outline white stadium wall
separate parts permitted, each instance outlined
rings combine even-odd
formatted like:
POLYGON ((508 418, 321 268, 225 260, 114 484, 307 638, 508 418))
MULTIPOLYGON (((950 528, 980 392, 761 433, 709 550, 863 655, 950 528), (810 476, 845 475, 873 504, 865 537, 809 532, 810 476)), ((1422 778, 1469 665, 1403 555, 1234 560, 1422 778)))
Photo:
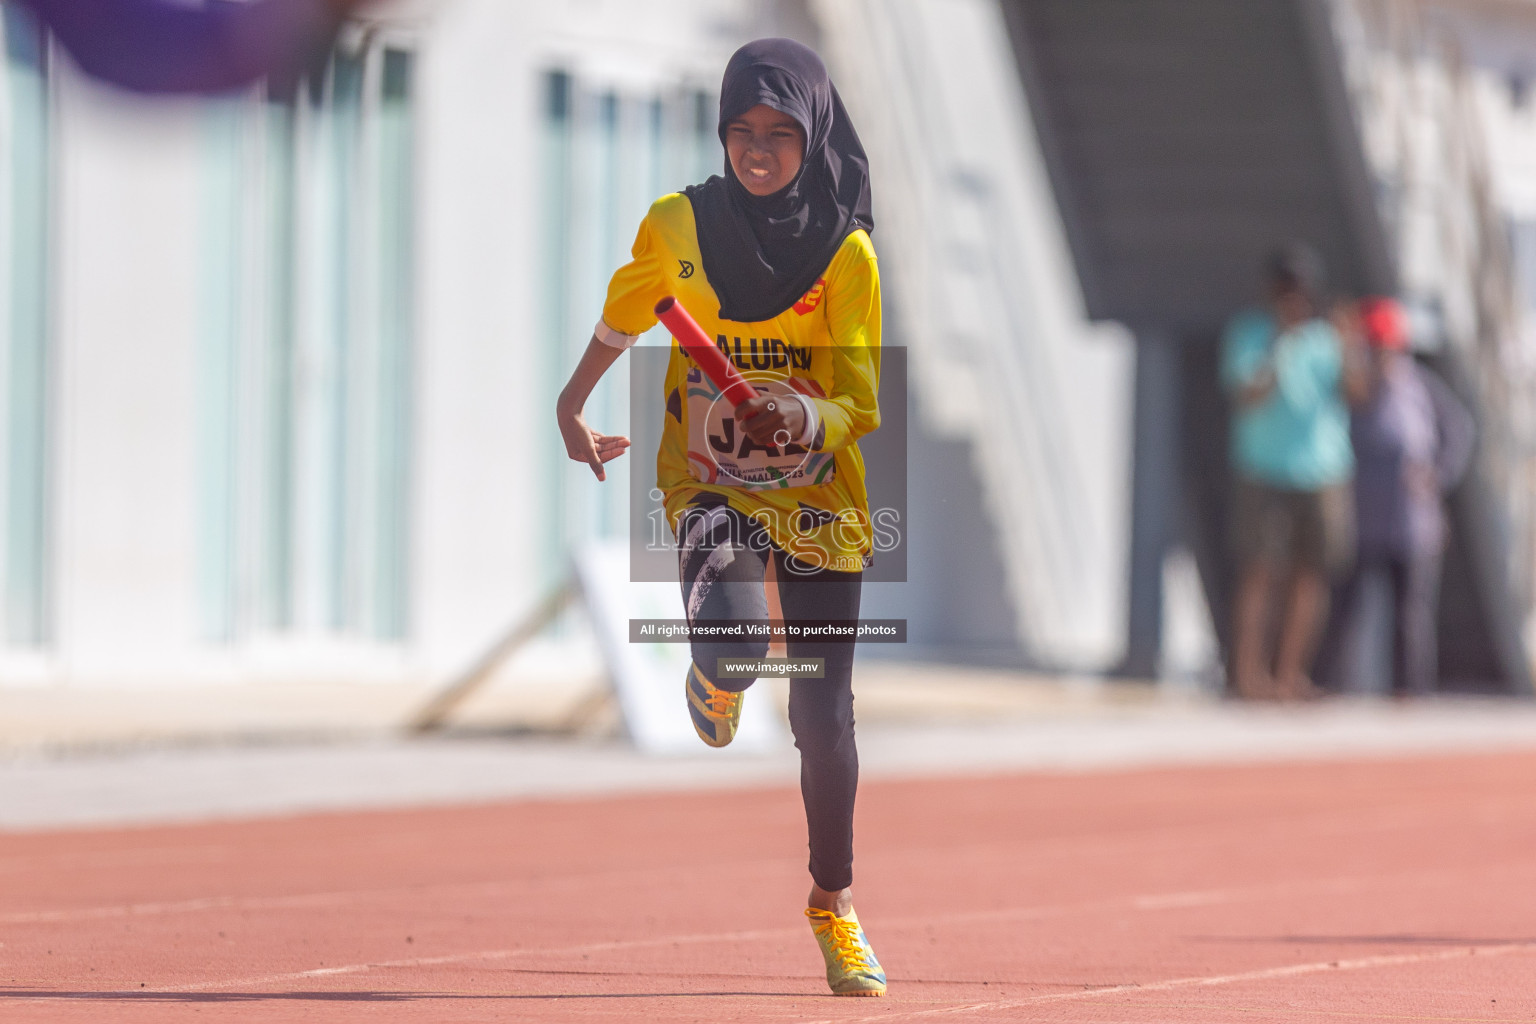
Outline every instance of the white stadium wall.
MULTIPOLYGON (((598 319, 606 275, 625 255, 649 200, 719 168, 712 113, 720 70, 733 48, 758 34, 793 35, 822 46, 854 109, 886 189, 878 238, 892 287, 889 343, 911 347, 914 399, 909 474, 914 520, 957 521, 938 497, 965 503, 971 518, 912 547, 911 586, 872 595, 872 612, 916 619, 913 648, 872 654, 965 659, 968 646, 995 657, 1101 669, 1114 660, 1124 596, 1126 353, 1117 335, 1088 326, 1019 95, 993 95, 966 120, 945 106, 892 118, 876 110, 907 51, 949 63, 997 25, 983 3, 965 3, 947 24, 940 6, 915 0, 877 32, 879 46, 856 45, 879 5, 731 0, 572 0, 533 5, 494 0, 436 0, 379 8, 378 23, 343 40, 345 57, 319 90, 283 105, 252 94, 218 100, 133 100, 84 79, 59 58, 50 72, 48 499, 46 628, 29 640, 0 632, 0 685, 152 686, 271 680, 442 680, 462 669, 563 579, 577 538, 622 535, 628 472, 651 472, 650 452, 626 458, 602 488, 561 455, 550 414, 555 391, 598 319), (999 224, 951 224, 955 238, 933 234, 949 193, 907 203, 899 193, 969 168, 983 168, 1011 240, 994 267, 996 280, 962 324, 948 307, 970 284, 932 271, 932 246, 977 242, 999 224), (1027 453, 989 446, 985 419, 955 396, 995 387, 984 362, 967 362, 965 332, 1010 343, 1004 377, 1028 376, 1034 399, 1014 425, 1027 453), (925 132, 944 128, 956 166, 915 158, 925 132), (1014 119, 987 165, 985 117, 1014 119), (931 367, 950 364, 961 390, 938 388, 931 367), (1071 478, 1037 472, 1052 449, 1071 478), (1065 550, 1075 569, 1053 573, 1065 550)), ((590 406, 600 429, 627 432, 627 393, 614 385, 590 406)), ((999 39, 974 54, 991 91, 1012 89, 999 39)), ((556 657, 592 657, 576 618, 547 644, 556 657)))
POLYGON ((0 638, 0 685, 158 686, 268 679, 440 679, 461 669, 563 573, 566 524, 612 528, 623 490, 595 504, 579 467, 562 465, 553 446, 551 382, 582 346, 601 309, 600 268, 621 257, 657 183, 673 189, 694 179, 697 160, 642 176, 618 145, 634 135, 634 119, 664 103, 670 132, 700 96, 712 103, 720 67, 737 44, 757 34, 806 34, 803 8, 738 0, 511 4, 498 0, 457 0, 381 7, 370 31, 351 34, 354 82, 329 81, 315 101, 300 97, 281 127, 259 93, 222 100, 138 100, 84 79, 55 48, 49 72, 47 510, 43 623, 36 636, 0 638), (405 159, 413 187, 407 385, 388 394, 390 287, 384 282, 391 182, 405 159), (587 233, 559 277, 551 275, 547 100, 553 75, 562 75, 580 109, 570 122, 569 231, 587 233), (389 123, 390 52, 409 76, 410 124, 389 123), (286 179, 294 194, 282 197, 296 238, 282 239, 271 215, 274 191, 286 179), (292 317, 290 364, 278 367, 268 342, 284 317, 292 317), (288 495, 269 494, 270 466, 286 450, 288 495), (408 483, 396 510, 374 499, 403 472, 408 483), (627 121, 598 139, 593 119, 615 111, 627 121), (597 225, 591 195, 622 188, 597 225), (391 451, 390 419, 408 421, 403 453, 391 451), (564 351, 549 351, 551 324, 569 326, 564 351), (271 397, 277 379, 293 383, 278 413, 271 397), (287 274, 269 258, 280 247, 295 258, 287 274), (279 419, 294 437, 275 440, 279 419), (606 166, 591 159, 606 144, 606 166))

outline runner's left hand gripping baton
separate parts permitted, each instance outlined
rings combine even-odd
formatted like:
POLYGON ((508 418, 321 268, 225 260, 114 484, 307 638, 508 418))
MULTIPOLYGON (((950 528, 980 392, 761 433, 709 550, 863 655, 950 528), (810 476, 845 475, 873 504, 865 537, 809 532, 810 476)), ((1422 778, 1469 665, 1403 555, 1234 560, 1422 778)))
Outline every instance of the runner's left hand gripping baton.
POLYGON ((734 408, 757 396, 757 392, 747 382, 675 297, 669 296, 656 303, 655 313, 684 349, 699 365, 701 369, 722 392, 734 408))

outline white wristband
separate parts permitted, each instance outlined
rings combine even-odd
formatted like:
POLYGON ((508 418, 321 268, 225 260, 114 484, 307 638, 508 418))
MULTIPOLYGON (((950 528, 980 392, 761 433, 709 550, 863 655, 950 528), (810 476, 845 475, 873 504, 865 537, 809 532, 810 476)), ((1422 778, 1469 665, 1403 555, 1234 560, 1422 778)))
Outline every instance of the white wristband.
POLYGON ((626 350, 637 342, 639 336, 625 334, 608 326, 604 320, 600 319, 593 331, 593 336, 601 343, 620 350, 626 350))

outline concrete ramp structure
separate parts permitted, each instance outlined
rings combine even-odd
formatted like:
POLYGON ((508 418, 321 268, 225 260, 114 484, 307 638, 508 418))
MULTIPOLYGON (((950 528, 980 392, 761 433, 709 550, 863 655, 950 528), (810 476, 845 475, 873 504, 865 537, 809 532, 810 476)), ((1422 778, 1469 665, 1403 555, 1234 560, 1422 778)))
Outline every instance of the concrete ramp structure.
POLYGON ((1130 350, 1118 326, 1088 321, 999 8, 989 0, 828 0, 812 5, 827 58, 872 159, 889 343, 907 346, 912 384, 909 581, 897 607, 883 611, 879 591, 866 595, 866 614, 903 614, 915 649, 940 645, 944 656, 965 660, 1004 660, 1066 668, 1101 669, 1119 657, 1124 600, 1123 548, 1127 525, 1130 350))

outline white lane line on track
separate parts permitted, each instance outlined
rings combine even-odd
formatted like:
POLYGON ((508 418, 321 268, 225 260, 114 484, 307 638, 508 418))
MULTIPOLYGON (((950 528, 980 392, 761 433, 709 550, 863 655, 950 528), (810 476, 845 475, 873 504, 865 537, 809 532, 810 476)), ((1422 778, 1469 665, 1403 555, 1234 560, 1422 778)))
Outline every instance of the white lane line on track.
MULTIPOLYGON (((803 932, 799 926, 769 929, 693 934, 629 940, 612 940, 560 948, 524 947, 360 963, 235 979, 219 979, 177 986, 160 986, 142 991, 178 992, 265 985, 336 974, 356 974, 378 969, 395 969, 505 960, 520 957, 560 956, 650 948, 669 945, 710 944, 793 937, 803 932)), ((1244 890, 1229 890, 1159 894, 1065 905, 1023 907, 885 919, 880 927, 893 930, 985 921, 1039 919, 1110 910, 1176 908, 1264 898, 1275 890, 1295 887, 1284 884, 1244 890)), ((1325 879, 1327 889, 1353 887, 1356 879, 1325 879)))
MULTIPOLYGON (((255 911, 337 906, 356 901, 386 899, 409 895, 447 897, 457 895, 489 895, 520 890, 526 883, 506 880, 490 880, 478 882, 412 885, 273 896, 211 896, 180 900, 0 913, 0 925, 50 924, 231 909, 255 911)), ((1316 879, 1287 879, 1253 887, 1149 894, 1131 898, 1135 909, 1146 911, 1170 910, 1262 899, 1279 891, 1351 890, 1396 881, 1423 880, 1459 873, 1460 869, 1444 868, 1395 873, 1316 879)), ((1055 908, 1023 908, 974 912, 962 919, 988 919, 995 916, 1029 917, 1124 905, 1122 900, 1055 908)), ((595 878, 631 874, 628 870, 577 873, 563 878, 569 884, 585 885, 595 878)), ((1530 870, 1529 859, 1486 866, 1484 871, 1530 870)), ((778 860, 762 859, 739 867, 778 866, 778 860)), ((559 878, 546 881, 546 885, 561 883, 559 878)))
MULTIPOLYGON (((270 896, 210 896, 180 900, 48 910, 18 911, 0 914, 0 925, 48 924, 144 916, 157 916, 228 909, 255 911, 296 909, 341 906, 351 903, 409 897, 449 898, 456 896, 486 896, 520 891, 528 887, 525 881, 489 880, 480 882, 423 884, 270 896)), ((574 875, 565 880, 570 884, 583 884, 591 881, 592 875, 574 875)))
MULTIPOLYGON (((462 963, 487 962, 539 955, 569 956, 578 954, 672 945, 758 940, 800 934, 801 929, 781 928, 762 930, 669 936, 638 940, 619 940, 558 948, 526 947, 350 964, 235 979, 221 979, 204 982, 130 990, 131 995, 164 994, 263 986, 324 976, 358 974, 374 970, 442 966, 462 963)), ((103 996, 113 993, 104 990, 103 996)))
MULTIPOLYGON (((101 906, 72 909, 29 911, 0 914, 0 925, 46 924, 200 912, 212 910, 277 910, 337 906, 365 900, 412 895, 485 895, 519 888, 520 883, 488 882, 449 886, 424 886, 417 890, 394 888, 326 892, 266 897, 213 896, 176 901, 101 906)), ((1034 917, 1129 906, 1146 911, 1260 898, 1272 887, 1257 890, 1225 890, 1206 893, 1181 893, 1159 894, 1065 906, 1043 906, 969 912, 942 918, 946 920, 988 919, 994 917, 1034 917)), ((1355 879, 1328 881, 1328 887, 1355 884, 1355 879)), ((930 923, 939 919, 923 918, 930 923)))
MULTIPOLYGON (((1215 890, 1147 895, 1135 898, 1132 902, 1136 909, 1146 911, 1177 909, 1208 906, 1237 901, 1243 898, 1241 890, 1215 890)), ((1338 879, 1341 887, 1354 880, 1338 879)))
MULTIPOLYGON (((365 900, 429 894, 440 897, 459 895, 487 895, 521 889, 525 883, 504 881, 395 887, 272 896, 212 896, 180 900, 62 909, 0 913, 0 925, 51 924, 78 921, 166 915, 228 909, 261 911, 336 906, 365 900)), ((1353 888, 1364 882, 1378 882, 1383 876, 1283 881, 1252 888, 1154 894, 1133 897, 1130 904, 1141 910, 1159 910, 1262 898, 1276 889, 1353 888)), ((972 912, 958 919, 1044 915, 1126 905, 1122 899, 1059 907, 1014 908, 972 912)))
MULTIPOLYGON (((337 906, 350 902, 413 895, 484 895, 514 891, 526 886, 523 882, 501 880, 450 884, 430 884, 272 896, 211 896, 180 900, 0 913, 0 925, 48 924, 229 909, 260 911, 337 906)), ((1179 909, 1261 899, 1280 890, 1349 890, 1390 881, 1425 880, 1442 875, 1458 873, 1460 869, 1432 869, 1408 872, 1316 879, 1288 879, 1253 887, 1150 894, 1129 898, 1134 909, 1150 911, 1179 909)), ((1117 900, 1062 907, 1024 908, 973 912, 956 919, 986 919, 996 916, 1042 916, 1082 910, 1124 906, 1127 901, 1117 900)), ((1531 868, 1529 859, 1486 866, 1485 871, 1531 868)), ((615 872, 572 875, 566 880, 573 884, 584 884, 615 872)), ((777 866, 778 861, 764 859, 742 867, 761 865, 777 866)))
POLYGON ((350 900, 355 894, 338 893, 280 897, 246 898, 225 896, 200 898, 178 901, 103 906, 68 910, 17 912, 0 915, 0 925, 15 925, 65 922, 160 915, 222 909, 248 909, 300 907, 308 905, 324 905, 337 899, 350 900))
MULTIPOLYGON (((374 961, 231 979, 218 979, 180 985, 147 987, 128 991, 137 995, 165 994, 263 986, 326 976, 359 974, 375 970, 416 968, 480 962, 492 962, 524 957, 564 956, 680 945, 713 944, 800 936, 806 929, 801 926, 769 929, 675 935, 642 939, 614 940, 563 947, 522 947, 380 961, 374 961)), ((1050 917, 1103 909, 1120 909, 1134 903, 1134 899, 1099 901, 1074 905, 1030 907, 961 913, 951 915, 888 919, 883 926, 891 929, 992 919, 1050 917)), ((48 997, 30 997, 17 1002, 34 1001, 48 997)), ((113 995, 113 990, 102 990, 102 997, 113 995)))
MULTIPOLYGON (((247 910, 280 910, 337 906, 362 900, 412 895, 484 895, 517 888, 520 883, 488 882, 339 891, 266 897, 215 896, 185 900, 0 914, 0 926, 164 915, 226 909, 247 910)), ((906 918, 886 918, 880 926, 884 929, 994 920, 1027 920, 1090 912, 1123 909, 1154 911, 1260 900, 1285 891, 1305 890, 1346 891, 1387 878, 1420 878, 1444 872, 1435 871, 1403 875, 1291 880, 1247 888, 1149 894, 1120 899, 1091 901, 1075 904, 1004 908, 906 918)), ((773 930, 769 932, 725 933, 710 937, 725 941, 732 935, 780 934, 791 930, 773 930)), ((624 948, 623 941, 590 948, 624 948)), ((468 961, 481 954, 461 954, 468 961)), ((641 945, 652 945, 652 940, 642 940, 641 945)), ((496 956, 506 951, 491 951, 496 956)))
POLYGON ((0 874, 11 874, 35 870, 43 864, 55 872, 63 868, 84 869, 179 865, 191 862, 212 862, 226 860, 232 851, 229 846, 221 844, 186 845, 75 852, 53 852, 46 855, 16 855, 0 856, 0 874))
MULTIPOLYGON (((504 879, 459 883, 437 883, 271 896, 208 896, 176 901, 150 902, 0 913, 0 925, 49 924, 91 920, 201 912, 210 910, 233 909, 254 911, 339 906, 352 902, 414 896, 450 897, 457 896, 483 896, 527 890, 528 882, 504 879)), ((579 872, 544 881, 545 890, 561 885, 584 885, 617 874, 631 880, 637 873, 633 868, 619 871, 579 872)), ((740 863, 741 870, 779 866, 779 861, 767 859, 740 863)), ((651 872, 674 872, 672 867, 637 872, 642 876, 651 872)))
MULTIPOLYGON (((477 951, 446 955, 366 962, 230 979, 217 979, 180 985, 160 985, 126 991, 137 996, 263 987, 288 982, 328 976, 360 974, 376 970, 419 968, 481 962, 487 963, 523 957, 565 956, 676 945, 712 944, 792 937, 802 934, 804 928, 783 928, 666 936, 646 939, 617 940, 564 947, 525 947, 477 951)), ((1045 916, 1085 909, 1086 905, 1076 908, 1066 907, 1018 908, 1018 916, 1045 916)), ((951 919, 929 917, 887 922, 886 927, 899 927, 903 924, 930 924, 951 919)), ((955 920, 969 920, 980 916, 995 917, 1000 912, 983 912, 979 914, 952 915, 955 920)), ((11 1002, 41 1001, 52 997, 35 996, 18 999, 11 1002)), ((103 998, 118 994, 116 990, 102 990, 99 995, 103 998)))
MULTIPOLYGON (((1313 880, 1293 880, 1249 888, 1160 893, 1063 905, 1020 907, 883 919, 881 929, 921 928, 982 921, 1029 920, 1117 910, 1163 911, 1259 900, 1289 891, 1304 890, 1346 891, 1386 879, 1424 878, 1448 872, 1439 870, 1390 876, 1350 877, 1313 880)), ((522 957, 563 956, 673 945, 723 943, 798 936, 803 930, 799 926, 745 931, 690 934, 630 940, 614 940, 558 948, 522 947, 343 965, 233 979, 218 979, 176 986, 161 986, 132 990, 138 994, 189 992, 259 986, 333 975, 356 974, 378 969, 393 969, 495 961, 522 957)), ((0 924, 14 920, 74 920, 82 917, 125 917, 135 913, 159 913, 224 908, 257 909, 339 905, 364 897, 399 894, 409 890, 377 889, 263 898, 216 897, 172 903, 93 908, 83 911, 43 912, 0 917, 0 924)), ((1157 989, 1134 985, 1031 997, 1027 1002, 1094 996, 1117 991, 1148 991, 1157 989)), ((426 886, 423 891, 439 892, 446 890, 472 892, 502 889, 507 883, 491 882, 449 886, 426 886)), ((1183 979, 1156 985, 1182 987, 1200 979, 1183 979)), ((1314 964, 1272 970, 1306 973, 1314 964)), ((967 1007, 955 1007, 933 1012, 965 1012, 967 1007)), ((1437 957, 1408 955, 1406 962, 1437 957)), ((1495 946, 1490 949, 1507 950, 1525 947, 1495 946)), ((977 1004, 972 1010, 1000 1004, 977 1004)), ((1382 959, 1368 958, 1360 964, 1382 959)))
MULTIPOLYGON (((18 912, 0 914, 0 925, 55 923, 143 916, 156 916, 226 909, 259 910, 338 906, 372 898, 393 897, 412 894, 413 890, 406 888, 384 888, 373 890, 354 890, 262 897, 213 896, 177 901, 152 902, 71 909, 18 912)), ((498 882, 459 886, 423 886, 420 891, 441 894, 452 892, 473 893, 505 888, 507 884, 498 882)))
MULTIPOLYGON (((1110 996, 1160 992, 1227 985, 1303 975, 1536 952, 1536 942, 1483 945, 1427 953, 1380 955, 1343 960, 1284 965, 1229 974, 1178 978, 1154 982, 1040 994, 1028 997, 877 1014, 853 1018, 829 1018, 807 1024, 853 1024, 1010 1010, 1051 1003, 1090 1000, 1110 996)), ((800 929, 775 929, 762 931, 704 934, 590 944, 554 949, 511 949, 345 965, 254 977, 130 990, 125 993, 106 990, 94 995, 100 999, 125 994, 137 997, 265 986, 290 981, 360 973, 379 969, 425 967, 477 961, 485 962, 537 954, 570 955, 623 948, 752 940, 798 933, 800 929)), ((13 1002, 45 1001, 51 998, 33 996, 13 1002)))
POLYGON ((1412 964, 1536 952, 1536 942, 1473 946, 1429 953, 1380 955, 1351 959, 1286 965, 1230 974, 1180 978, 1154 982, 1041 994, 1028 997, 857 1017, 830 1018, 806 1024, 863 1024, 867 1022, 913 1019, 936 1016, 1003 1011, 1050 1003, 1088 1000, 1110 996, 1218 986, 1337 971, 1351 971, 1412 964))

